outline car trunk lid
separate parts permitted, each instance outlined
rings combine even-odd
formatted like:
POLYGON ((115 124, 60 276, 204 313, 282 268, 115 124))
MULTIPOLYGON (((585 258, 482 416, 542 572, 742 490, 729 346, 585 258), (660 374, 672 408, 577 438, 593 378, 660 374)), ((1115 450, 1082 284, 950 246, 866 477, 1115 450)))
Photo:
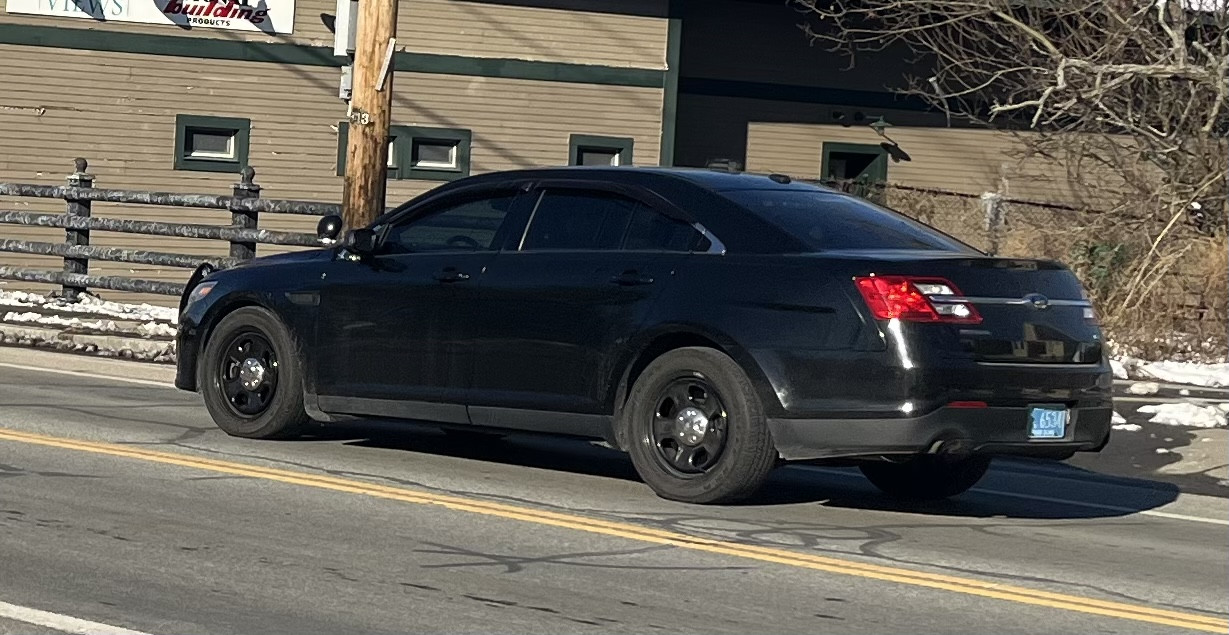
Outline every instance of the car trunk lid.
MULTIPOLYGON (((1049 261, 975 256, 945 252, 928 253, 861 253, 875 262, 862 262, 854 277, 875 277, 914 281, 913 287, 937 312, 938 318, 900 319, 915 323, 910 330, 929 348, 938 348, 941 354, 973 357, 978 362, 1008 364, 1100 364, 1103 342, 1090 305, 1075 274, 1061 264, 1049 261)), ((888 315, 871 307, 871 314, 881 318, 888 315)))

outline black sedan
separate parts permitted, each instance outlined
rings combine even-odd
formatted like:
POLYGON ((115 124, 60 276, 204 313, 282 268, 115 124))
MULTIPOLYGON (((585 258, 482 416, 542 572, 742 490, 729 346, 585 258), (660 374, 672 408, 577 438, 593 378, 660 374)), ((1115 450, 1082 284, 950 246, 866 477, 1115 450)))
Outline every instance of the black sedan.
MULTIPOLYGON (((864 200, 778 175, 656 168, 555 168, 494 173, 458 180, 425 193, 342 238, 337 247, 261 258, 225 271, 197 270, 182 299, 177 386, 200 393, 215 422, 228 434, 253 438, 290 438, 311 423, 366 417, 429 421, 472 439, 517 430, 599 439, 627 452, 644 481, 663 498, 700 503, 731 502, 755 494, 775 467, 788 460, 855 464, 883 492, 909 498, 943 498, 965 491, 981 478, 994 455, 1060 458, 1104 448, 1110 437, 1112 379, 1101 331, 1077 277, 1056 262, 990 257, 934 229, 864 200)), ((321 221, 322 239, 337 238, 340 218, 321 221)))

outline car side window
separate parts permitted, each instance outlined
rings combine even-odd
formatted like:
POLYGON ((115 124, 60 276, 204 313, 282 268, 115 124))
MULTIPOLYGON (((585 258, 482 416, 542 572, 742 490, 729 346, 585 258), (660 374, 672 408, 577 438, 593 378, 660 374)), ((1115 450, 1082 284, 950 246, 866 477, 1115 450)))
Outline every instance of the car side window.
POLYGON ((484 196, 456 204, 390 228, 383 244, 383 253, 398 254, 443 251, 478 251, 492 249, 499 229, 509 213, 517 195, 510 192, 484 196))
POLYGON ((641 250, 682 252, 707 248, 707 240, 690 224, 668 217, 647 207, 642 207, 634 212, 630 220, 623 249, 628 250, 641 250))
POLYGON ((534 210, 521 247, 522 251, 565 250, 618 250, 630 220, 637 211, 644 208, 643 204, 627 197, 605 192, 550 189, 541 193, 534 210))

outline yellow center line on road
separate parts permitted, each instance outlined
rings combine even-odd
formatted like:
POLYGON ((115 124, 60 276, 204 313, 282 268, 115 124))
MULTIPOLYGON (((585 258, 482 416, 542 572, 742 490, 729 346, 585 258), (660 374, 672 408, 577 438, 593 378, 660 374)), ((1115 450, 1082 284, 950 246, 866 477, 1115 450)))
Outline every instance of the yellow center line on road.
POLYGON ((151 450, 115 444, 71 439, 0 429, 0 440, 112 456, 273 481, 415 504, 439 506, 447 509, 575 530, 794 567, 923 587, 1013 602, 1215 633, 1229 633, 1229 619, 1102 600, 974 579, 860 562, 787 550, 705 538, 626 523, 411 489, 330 476, 151 450))

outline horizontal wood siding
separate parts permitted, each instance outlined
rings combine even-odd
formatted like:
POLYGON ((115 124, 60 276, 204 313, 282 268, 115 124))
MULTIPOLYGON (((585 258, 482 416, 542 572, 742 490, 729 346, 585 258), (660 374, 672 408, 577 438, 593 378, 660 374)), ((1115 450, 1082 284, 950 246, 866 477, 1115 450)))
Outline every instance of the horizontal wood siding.
MULTIPOLYGON (((342 178, 336 175, 337 124, 345 115, 345 104, 336 97, 337 69, 160 57, 155 71, 149 56, 0 45, 0 58, 6 61, 6 86, 0 102, 0 181, 61 184, 79 155, 88 159, 98 187, 227 194, 239 175, 172 170, 176 114, 240 117, 251 119, 250 162, 266 197, 340 201, 342 178), (72 100, 66 99, 63 86, 74 83, 72 100)), ((634 138, 638 163, 656 163, 660 141, 662 89, 654 89, 398 72, 395 81, 394 124, 472 129, 472 172, 566 164, 571 133, 634 138)), ((220 211, 95 204, 96 216, 229 225, 229 213, 220 211)), ((93 244, 214 255, 224 254, 226 243, 94 232, 93 244)), ((91 273, 183 280, 187 270, 94 261, 91 273)), ((317 218, 266 214, 259 225, 268 229, 313 231, 317 218)), ((396 204, 439 184, 432 181, 389 181, 388 204, 396 204)), ((0 198, 0 209, 63 212, 64 202, 0 198)), ((0 237, 62 241, 63 232, 0 225, 0 237)), ((0 263, 38 262, 39 266, 59 268, 58 259, 33 259, 0 252, 0 263)), ((260 245, 258 254, 276 253, 278 248, 260 245)), ((108 298, 130 297, 106 292, 108 298)))
MULTIPOLYGON (((888 134, 911 158, 909 162, 888 163, 887 179, 890 183, 974 194, 996 191, 1008 196, 1048 202, 1075 203, 1078 197, 1072 190, 1063 167, 1043 160, 1021 160, 1012 156, 1019 148, 1019 142, 1008 133, 988 130, 908 127, 898 126, 888 129, 888 134)), ((753 122, 748 127, 747 166, 749 170, 779 172, 807 178, 818 178, 821 174, 822 148, 825 141, 876 145, 883 140, 865 125, 848 127, 832 125, 753 122)))
MULTIPOLYGON (((567 63, 658 69, 664 69, 668 21, 664 18, 610 14, 573 10, 510 6, 463 0, 406 0, 400 5, 397 34, 398 50, 488 58, 504 58, 567 63)), ((333 35, 325 26, 320 14, 335 14, 333 0, 296 0, 294 32, 290 35, 203 28, 184 29, 173 25, 152 25, 122 22, 103 22, 81 19, 0 13, 0 24, 26 24, 113 32, 255 42, 306 44, 332 47, 333 35)))
POLYGON ((668 21, 664 18, 504 5, 464 0, 407 0, 399 6, 398 39, 411 51, 485 57, 493 57, 660 69, 664 68, 668 21))

